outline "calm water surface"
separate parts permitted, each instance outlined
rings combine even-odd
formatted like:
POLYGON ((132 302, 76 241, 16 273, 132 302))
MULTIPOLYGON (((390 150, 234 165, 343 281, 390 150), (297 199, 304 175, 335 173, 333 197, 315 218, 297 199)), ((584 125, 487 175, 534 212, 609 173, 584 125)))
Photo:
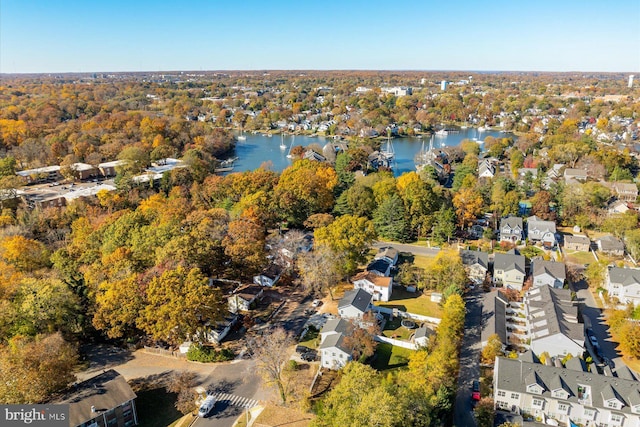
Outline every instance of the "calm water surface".
MULTIPOLYGON (((287 158, 289 147, 298 145, 305 146, 315 143, 322 147, 332 138, 286 135, 282 138, 279 134, 269 137, 259 134, 245 134, 246 140, 237 142, 234 156, 239 157, 234 166, 233 172, 239 172, 255 169, 266 163, 272 170, 280 172, 292 164, 292 160, 287 158), (286 147, 284 150, 280 148, 282 141, 286 147)), ((395 155, 394 174, 397 176, 410 171, 415 171, 414 157, 420 151, 423 141, 427 147, 431 138, 398 138, 392 139, 395 155)), ((433 142, 435 148, 440 147, 459 145, 462 140, 476 138, 480 141, 489 136, 499 138, 509 136, 506 134, 494 131, 478 132, 476 128, 469 128, 444 136, 435 136, 433 142)))

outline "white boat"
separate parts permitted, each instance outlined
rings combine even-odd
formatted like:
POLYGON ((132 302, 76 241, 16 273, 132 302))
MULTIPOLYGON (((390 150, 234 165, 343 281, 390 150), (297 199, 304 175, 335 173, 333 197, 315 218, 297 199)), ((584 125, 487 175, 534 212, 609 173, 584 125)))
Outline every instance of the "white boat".
POLYGON ((389 159, 393 159, 395 155, 393 144, 392 144, 390 136, 388 136, 386 147, 382 148, 380 152, 385 158, 389 159))
POLYGON ((292 159, 293 157, 293 155, 291 153, 295 138, 295 136, 293 136, 291 140, 291 144, 290 144, 288 152, 286 156, 288 159, 292 159))
POLYGON ((448 135, 448 131, 446 129, 442 129, 435 132, 436 137, 437 136, 446 136, 448 135))
POLYGON ((237 140, 240 141, 244 141, 246 140, 246 136, 243 135, 243 131, 241 128, 240 133, 240 134, 241 135, 237 136, 237 140))
POLYGON ((281 134, 281 142, 279 148, 284 151, 287 147, 285 143, 284 142, 284 134, 281 134))
POLYGON ((481 126, 477 128, 478 132, 483 132, 487 131, 487 128, 483 126, 481 126))

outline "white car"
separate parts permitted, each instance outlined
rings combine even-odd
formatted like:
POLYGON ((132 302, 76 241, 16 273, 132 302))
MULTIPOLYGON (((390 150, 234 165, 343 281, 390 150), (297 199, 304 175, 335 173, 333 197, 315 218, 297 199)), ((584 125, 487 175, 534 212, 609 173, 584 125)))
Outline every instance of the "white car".
POLYGON ((214 396, 208 395, 202 403, 198 411, 198 416, 203 418, 207 416, 211 411, 214 407, 216 402, 214 396))
POLYGON ((321 304, 322 306, 322 301, 317 299, 315 301, 314 299, 311 305, 315 308, 320 306, 321 304))

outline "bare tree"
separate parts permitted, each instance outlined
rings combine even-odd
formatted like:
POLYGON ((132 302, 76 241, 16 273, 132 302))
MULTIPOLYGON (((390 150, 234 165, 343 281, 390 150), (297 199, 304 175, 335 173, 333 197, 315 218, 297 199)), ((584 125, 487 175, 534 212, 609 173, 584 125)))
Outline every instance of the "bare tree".
POLYGON ((195 410, 196 407, 195 402, 195 392, 193 388, 196 383, 196 377, 194 373, 186 371, 181 371, 179 372, 174 372, 167 385, 167 389, 169 392, 178 394, 177 400, 175 406, 179 411, 185 415, 195 410))
POLYGON ((276 328, 250 340, 249 345, 254 355, 260 374, 268 384, 275 385, 277 388, 283 403, 286 403, 288 389, 284 373, 286 369, 286 362, 289 358, 287 349, 294 343, 292 336, 282 328, 276 328))
POLYGON ((298 268, 300 273, 302 285, 310 292, 315 294, 319 294, 324 291, 328 291, 333 299, 332 287, 336 285, 340 279, 340 274, 337 267, 340 260, 339 256, 329 248, 324 245, 311 252, 301 255, 298 260, 298 268))

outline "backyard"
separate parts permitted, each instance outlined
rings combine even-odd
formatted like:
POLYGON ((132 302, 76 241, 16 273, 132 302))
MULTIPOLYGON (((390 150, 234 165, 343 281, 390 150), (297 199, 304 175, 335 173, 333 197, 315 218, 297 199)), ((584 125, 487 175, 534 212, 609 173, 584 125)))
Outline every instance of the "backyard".
POLYGON ((376 357, 372 365, 376 370, 381 371, 402 368, 408 364, 409 357, 413 350, 411 350, 385 343, 378 343, 376 350, 376 357))
POLYGON ((399 339, 400 340, 409 341, 410 337, 415 333, 415 328, 410 329, 402 325, 402 318, 396 317, 392 320, 387 320, 382 331, 382 335, 391 338, 399 339))
POLYGON ((438 318, 442 318, 442 309, 438 303, 431 301, 431 293, 418 291, 414 293, 406 291, 404 288, 394 288, 390 301, 386 302, 379 301, 374 303, 376 306, 388 308, 397 308, 398 310, 420 315, 438 318))

